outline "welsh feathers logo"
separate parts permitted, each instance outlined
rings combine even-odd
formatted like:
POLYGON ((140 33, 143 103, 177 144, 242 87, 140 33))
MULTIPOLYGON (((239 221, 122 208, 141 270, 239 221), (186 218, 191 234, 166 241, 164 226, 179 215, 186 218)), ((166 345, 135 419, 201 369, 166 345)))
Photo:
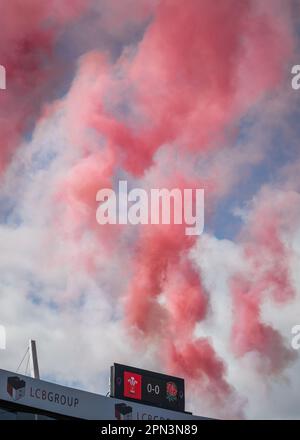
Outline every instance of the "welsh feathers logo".
POLYGON ((133 399, 141 400, 141 387, 142 379, 141 375, 131 372, 125 371, 124 374, 124 397, 135 398, 133 399))
POLYGON ((16 376, 12 376, 7 378, 7 390, 8 394, 12 397, 12 399, 16 401, 19 400, 25 396, 25 389, 26 385, 25 381, 16 376))
POLYGON ((138 382, 132 375, 128 380, 129 387, 129 391, 131 394, 135 394, 136 391, 135 388, 138 383, 138 382))
POLYGON ((178 394, 178 390, 177 385, 173 382, 168 382, 166 385, 166 398, 167 398, 169 402, 174 402, 177 400, 178 394))

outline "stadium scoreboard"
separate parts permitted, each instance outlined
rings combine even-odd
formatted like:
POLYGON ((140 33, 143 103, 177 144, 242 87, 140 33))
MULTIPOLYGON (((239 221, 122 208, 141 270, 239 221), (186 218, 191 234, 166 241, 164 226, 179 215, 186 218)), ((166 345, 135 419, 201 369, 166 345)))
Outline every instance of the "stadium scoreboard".
POLYGON ((158 407, 178 411, 185 412, 185 396, 184 379, 167 375, 140 369, 120 364, 115 363, 111 368, 110 396, 118 399, 136 401, 158 407))

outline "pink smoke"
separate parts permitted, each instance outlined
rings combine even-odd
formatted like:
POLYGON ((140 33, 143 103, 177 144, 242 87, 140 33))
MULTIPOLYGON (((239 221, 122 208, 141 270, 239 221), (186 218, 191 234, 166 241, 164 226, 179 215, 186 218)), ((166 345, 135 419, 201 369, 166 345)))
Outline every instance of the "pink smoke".
MULTIPOLYGON (((131 178, 149 178, 148 185, 155 187, 203 187, 203 183, 188 167, 175 174, 173 157, 168 158, 167 169, 160 168, 159 151, 165 145, 180 152, 182 158, 202 155, 222 147, 223 141, 250 108, 281 85, 285 65, 293 50, 293 38, 289 25, 290 2, 286 2, 284 12, 280 1, 226 0, 219 2, 208 0, 162 0, 151 11, 154 15, 139 45, 134 48, 128 48, 114 64, 106 55, 93 52, 81 58, 77 75, 66 98, 57 104, 65 113, 65 128, 75 156, 68 173, 58 180, 54 199, 60 213, 56 226, 63 239, 79 242, 88 230, 100 243, 108 243, 103 259, 109 260, 111 248, 118 247, 127 255, 129 281, 123 292, 126 327, 137 341, 155 342, 158 356, 167 372, 183 375, 195 390, 221 408, 235 393, 227 380, 226 366, 215 350, 210 340, 197 337, 195 329, 206 317, 210 307, 209 296, 196 269, 189 258, 189 252, 195 243, 195 238, 186 237, 182 226, 147 226, 140 228, 133 241, 126 245, 119 240, 124 228, 107 228, 100 231, 95 218, 96 206, 95 197, 98 189, 111 187, 120 170, 128 173, 131 178), (130 110, 124 115, 121 110, 125 100, 130 110)), ((250 274, 240 274, 231 282, 236 316, 233 331, 234 351, 240 355, 255 350, 270 359, 272 372, 281 368, 287 355, 276 332, 260 322, 260 306, 266 291, 276 300, 285 301, 293 294, 288 278, 287 265, 288 252, 279 235, 278 217, 271 208, 261 206, 250 228, 251 238, 245 246, 245 256, 251 267, 250 274)), ((40 6, 41 2, 32 1, 32 10, 27 21, 20 19, 21 33, 16 29, 3 34, 22 48, 14 54, 4 53, 9 75, 15 76, 16 87, 3 99, 7 112, 0 127, 4 144, 2 151, 2 167, 9 159, 11 150, 38 107, 39 95, 52 74, 39 63, 40 55, 51 56, 57 28, 71 18, 74 9, 65 5, 63 20, 54 12, 54 29, 46 30, 40 26, 50 13, 51 4, 40 6), (19 84, 19 68, 23 69, 28 66, 19 84), (32 83, 38 83, 38 91, 31 91, 32 83), (21 94, 25 98, 22 106, 17 99, 21 94)), ((219 175, 210 176, 205 184, 209 194, 206 209, 210 210, 212 204, 219 196, 218 189, 224 186, 219 175)), ((98 256, 96 251, 91 255, 78 255, 78 262, 84 260, 91 275, 97 271, 94 261, 98 256)), ((16 13, 13 7, 7 5, 7 15, 16 13)), ((122 9, 125 20, 133 16, 122 9)), ((144 11, 136 20, 146 20, 144 11)))
POLYGON ((18 143, 25 132, 30 129, 32 124, 51 89, 56 86, 55 80, 61 72, 61 68, 57 63, 54 53, 54 46, 59 34, 65 25, 79 15, 84 6, 84 0, 77 0, 70 2, 66 0, 61 1, 53 0, 42 2, 38 0, 29 0, 25 2, 19 1, 1 2, 0 9, 1 42, 0 49, 0 62, 6 68, 7 82, 7 89, 0 94, 0 135, 1 139, 0 160, 0 174, 9 162, 18 143))
POLYGON ((250 352, 256 352, 260 354, 261 358, 268 363, 264 365, 265 373, 272 373, 280 371, 295 357, 293 352, 286 348, 283 340, 278 332, 270 326, 261 322, 261 306, 266 299, 271 298, 278 303, 284 303, 291 300, 295 294, 289 270, 292 251, 288 242, 283 234, 291 235, 296 230, 297 220, 299 216, 299 195, 294 192, 276 192, 264 190, 258 200, 242 235, 244 256, 249 266, 248 272, 236 275, 232 280, 231 284, 234 304, 234 322, 232 330, 232 338, 233 348, 237 355, 242 356, 250 352))
MULTIPOLYGON (((161 4, 155 20, 144 37, 130 71, 136 87, 139 106, 145 116, 140 130, 147 140, 147 149, 152 155, 161 144, 175 141, 180 148, 202 152, 212 147, 216 148, 221 137, 225 135, 224 128, 264 94, 280 81, 282 60, 286 59, 291 50, 291 38, 287 26, 282 22, 278 28, 276 16, 266 10, 260 15, 252 2, 241 2, 228 1, 218 5, 212 2, 190 2, 186 4, 166 1, 161 4), (268 51, 268 60, 262 60, 263 51, 268 51), (247 87, 248 83, 255 84, 255 90, 247 87), (269 42, 273 42, 271 52, 269 42)), ((161 354, 171 372, 183 374, 200 387, 206 382, 220 400, 228 399, 233 390, 226 382, 226 369, 215 353, 208 340, 194 339, 195 324, 205 318, 209 300, 199 278, 196 274, 188 257, 188 252, 192 244, 173 227, 169 232, 145 232, 138 242, 132 281, 128 289, 127 318, 131 326, 136 326, 145 338, 161 337, 161 354), (166 297, 166 304, 161 306, 157 300, 161 294, 166 297)), ((134 143, 127 145, 125 138, 121 146, 130 149, 127 154, 129 158, 142 155, 141 161, 135 161, 135 168, 130 171, 138 172, 145 166, 143 146, 137 153, 134 143)), ((284 284, 285 278, 284 272, 279 278, 284 284)))

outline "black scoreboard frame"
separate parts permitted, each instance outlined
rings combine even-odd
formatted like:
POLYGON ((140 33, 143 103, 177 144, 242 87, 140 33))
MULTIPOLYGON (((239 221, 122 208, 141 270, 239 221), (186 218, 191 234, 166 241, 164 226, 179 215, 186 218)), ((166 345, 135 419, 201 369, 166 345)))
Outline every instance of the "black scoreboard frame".
POLYGON ((177 377, 129 366, 117 363, 116 363, 111 367, 110 388, 110 396, 115 398, 153 406, 179 412, 185 412, 185 386, 184 379, 177 377), (124 395, 124 372, 136 374, 141 376, 141 398, 131 398, 124 395), (167 395, 167 383, 175 384, 178 392, 176 399, 172 399, 170 395, 168 400, 167 395), (160 393, 156 393, 158 389, 160 393))

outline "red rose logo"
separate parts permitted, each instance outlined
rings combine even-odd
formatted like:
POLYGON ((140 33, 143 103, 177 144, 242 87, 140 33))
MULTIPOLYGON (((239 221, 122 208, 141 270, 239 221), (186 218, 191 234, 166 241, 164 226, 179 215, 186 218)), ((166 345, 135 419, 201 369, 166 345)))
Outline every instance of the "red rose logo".
POLYGON ((166 396, 169 401, 173 401, 177 400, 178 390, 177 385, 173 382, 168 382, 166 388, 167 386, 167 396, 166 396))

